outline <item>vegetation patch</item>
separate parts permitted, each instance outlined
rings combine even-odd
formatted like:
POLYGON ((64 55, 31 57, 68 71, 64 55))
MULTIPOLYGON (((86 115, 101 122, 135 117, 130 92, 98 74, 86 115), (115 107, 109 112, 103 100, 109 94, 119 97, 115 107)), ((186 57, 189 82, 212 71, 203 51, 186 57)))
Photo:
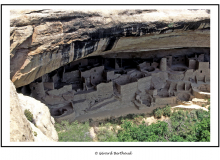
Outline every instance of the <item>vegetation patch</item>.
POLYGON ((96 135, 97 140, 103 142, 116 142, 118 141, 116 129, 116 125, 111 126, 111 123, 109 123, 105 124, 106 125, 102 124, 100 125, 96 135))
POLYGON ((171 108, 171 106, 168 105, 162 109, 161 107, 160 109, 160 107, 153 110, 153 114, 155 118, 161 118, 163 116, 170 117, 172 113, 171 108))
POLYGON ((170 118, 170 121, 159 121, 148 126, 146 124, 142 123, 141 125, 137 125, 132 122, 127 120, 123 121, 122 125, 121 126, 122 129, 118 131, 118 141, 125 142, 201 142, 209 142, 210 140, 210 112, 209 112, 202 110, 195 110, 188 112, 190 111, 176 110, 178 111, 174 111, 170 118))
MULTIPOLYGON (((105 120, 103 124, 99 122, 99 126, 94 128, 96 135, 96 141, 103 142, 210 142, 210 111, 198 110, 185 110, 181 108, 175 108, 172 113, 171 108, 168 104, 165 108, 158 108, 153 111, 153 115, 157 118, 164 116, 171 117, 163 121, 159 121, 148 126, 144 120, 145 114, 141 114, 137 115, 131 114, 118 118, 112 117, 105 120)), ((89 135, 89 122, 82 123, 74 122, 70 124, 66 121, 64 121, 60 124, 55 125, 59 137, 59 141, 65 142, 72 141, 92 141, 89 135)))
POLYGON ((167 117, 170 117, 172 113, 171 108, 172 107, 168 105, 164 108, 163 109, 163 115, 167 117))
POLYGON ((37 132, 34 131, 33 134, 34 132, 34 136, 37 136, 37 132))
POLYGON ((55 128, 58 133, 59 141, 60 142, 88 142, 92 141, 92 138, 90 137, 89 130, 90 129, 89 122, 81 123, 80 123, 77 121, 70 123, 67 121, 63 121, 59 124, 60 123, 55 123, 55 128))
POLYGON ((162 110, 159 106, 159 108, 154 109, 153 113, 155 118, 161 118, 163 114, 163 108, 162 110))
POLYGON ((33 122, 33 115, 29 109, 25 109, 24 114, 29 121, 32 122, 33 122))

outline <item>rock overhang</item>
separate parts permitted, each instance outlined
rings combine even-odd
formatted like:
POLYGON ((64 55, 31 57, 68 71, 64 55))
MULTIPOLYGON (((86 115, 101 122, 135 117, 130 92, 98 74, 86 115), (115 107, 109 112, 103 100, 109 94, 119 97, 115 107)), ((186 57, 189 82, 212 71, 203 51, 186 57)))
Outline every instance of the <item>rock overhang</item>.
POLYGON ((152 51, 160 51, 181 48, 210 48, 210 15, 208 10, 115 10, 109 11, 99 10, 87 11, 53 10, 17 11, 11 11, 10 31, 11 51, 11 74, 10 76, 16 87, 27 85, 39 77, 54 70, 75 60, 90 56, 110 56, 118 53, 127 54, 132 53, 133 57, 139 57, 139 52, 143 54, 152 53, 152 51))

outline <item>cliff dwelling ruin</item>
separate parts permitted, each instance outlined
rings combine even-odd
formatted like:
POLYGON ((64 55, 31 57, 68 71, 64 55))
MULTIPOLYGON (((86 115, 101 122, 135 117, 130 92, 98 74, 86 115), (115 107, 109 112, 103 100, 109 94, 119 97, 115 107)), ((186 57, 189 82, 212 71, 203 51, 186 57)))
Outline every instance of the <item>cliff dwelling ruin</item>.
POLYGON ((96 113, 101 113, 104 111, 109 111, 123 108, 125 111, 127 107, 132 107, 138 110, 148 110, 162 105, 173 104, 187 104, 186 102, 191 101, 195 98, 205 99, 210 98, 210 57, 209 48, 203 48, 201 52, 193 52, 192 49, 177 49, 172 51, 160 51, 161 55, 154 51, 150 54, 142 55, 143 58, 134 58, 121 54, 114 54, 103 56, 93 56, 75 61, 68 64, 37 79, 28 85, 16 89, 26 95, 31 96, 46 104, 50 108, 51 114, 58 122, 65 120, 74 121, 77 117, 84 116, 91 118, 96 113), (145 55, 151 55, 150 58, 145 55))
POLYGON ((165 107, 167 104, 172 105, 198 103, 198 99, 206 99, 210 97, 210 10, 206 9, 183 9, 179 10, 153 9, 107 10, 59 10, 44 9, 40 10, 23 10, 25 11, 13 10, 10 13, 10 78, 16 87, 18 92, 35 98, 48 106, 52 115, 58 123, 63 120, 70 120, 68 121, 104 118, 110 116, 131 113, 151 113, 156 107, 165 107))

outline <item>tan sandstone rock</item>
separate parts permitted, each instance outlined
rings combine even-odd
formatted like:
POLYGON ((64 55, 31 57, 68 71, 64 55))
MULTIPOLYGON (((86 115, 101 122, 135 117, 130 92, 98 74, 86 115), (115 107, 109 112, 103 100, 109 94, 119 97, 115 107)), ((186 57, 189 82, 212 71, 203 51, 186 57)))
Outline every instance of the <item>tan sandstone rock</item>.
POLYGON ((21 107, 24 112, 25 109, 29 109, 33 115, 33 121, 37 127, 36 131, 37 130, 39 129, 46 137, 52 141, 58 141, 58 135, 54 127, 55 122, 53 117, 51 117, 50 112, 47 106, 39 101, 33 98, 28 96, 24 96, 23 94, 18 94, 18 95, 20 102, 21 107))
POLYGON ((150 55, 148 51, 156 50, 171 49, 187 47, 210 47, 210 11, 205 9, 197 10, 189 10, 185 9, 179 10, 151 10, 147 9, 143 10, 67 10, 54 10, 44 9, 42 10, 11 10, 10 21, 10 72, 10 76, 16 87, 27 85, 39 77, 77 59, 89 56, 100 55, 106 55, 120 53, 132 54, 133 57, 140 52, 150 55))
POLYGON ((13 142, 32 142, 34 141, 34 137, 32 133, 32 128, 24 114, 22 109, 21 109, 17 93, 15 89, 15 87, 11 81, 10 82, 10 141, 13 142))
POLYGON ((39 128, 35 127, 35 125, 33 123, 29 122, 32 128, 32 132, 34 136, 34 142, 57 142, 53 140, 49 137, 48 137, 44 134, 42 132, 39 128))
POLYGON ((55 122, 53 118, 50 114, 49 109, 42 103, 35 99, 21 94, 17 94, 15 87, 11 81, 10 82, 10 141, 13 142, 54 142, 58 141, 58 135, 54 127, 55 122), (24 109, 28 109, 32 112, 35 125, 29 121, 27 119, 24 114, 24 109), (36 131, 37 135, 36 137, 34 132, 36 131))

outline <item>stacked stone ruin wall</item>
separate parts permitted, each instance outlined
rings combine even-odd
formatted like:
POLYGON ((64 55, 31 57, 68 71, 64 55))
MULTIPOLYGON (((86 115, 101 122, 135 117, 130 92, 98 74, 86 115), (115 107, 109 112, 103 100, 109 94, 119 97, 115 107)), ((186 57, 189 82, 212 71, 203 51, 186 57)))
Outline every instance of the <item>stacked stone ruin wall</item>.
POLYGON ((147 91, 145 90, 150 90, 151 84, 152 76, 148 76, 150 77, 145 77, 138 80, 138 89, 143 92, 147 91))
MULTIPOLYGON (((131 104, 139 109, 142 109, 146 107, 151 107, 158 105, 175 104, 180 101, 185 101, 178 98, 184 96, 192 98, 192 97, 207 98, 208 93, 202 94, 200 90, 210 91, 210 75, 209 62, 204 62, 204 55, 200 55, 193 58, 188 58, 185 56, 177 57, 167 56, 161 59, 160 63, 155 62, 151 63, 144 62, 138 65, 137 68, 128 69, 118 68, 117 69, 108 71, 103 65, 90 68, 86 70, 80 70, 80 66, 85 66, 92 63, 96 63, 99 61, 90 59, 71 63, 66 68, 77 65, 79 66, 79 70, 65 72, 65 67, 62 74, 58 74, 58 72, 51 77, 47 74, 41 77, 41 82, 34 82, 29 85, 31 92, 31 96, 42 101, 44 103, 52 107, 58 105, 63 106, 73 102, 74 118, 86 114, 91 114, 100 112, 106 110, 110 110, 122 107, 131 106, 131 104), (176 68, 176 70, 172 70, 173 64, 176 68), (176 65, 184 66, 180 69, 176 65), (115 72, 119 72, 122 74, 115 74, 115 72), (199 85, 200 83, 205 85, 199 85)), ((69 119, 73 120, 73 114, 57 118, 59 122, 62 119, 69 119)), ((27 92, 27 87, 23 88, 22 92, 27 92)))
POLYGON ((70 83, 73 82, 81 80, 80 79, 80 75, 79 70, 77 70, 75 71, 63 73, 62 82, 70 83))

